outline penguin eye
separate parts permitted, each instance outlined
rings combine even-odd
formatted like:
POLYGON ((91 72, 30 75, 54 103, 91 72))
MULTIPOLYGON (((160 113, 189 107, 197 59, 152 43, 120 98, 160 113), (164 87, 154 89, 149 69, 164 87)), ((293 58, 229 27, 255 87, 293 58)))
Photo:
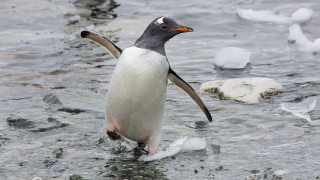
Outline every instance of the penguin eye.
POLYGON ((165 30, 167 29, 167 25, 166 24, 162 24, 162 29, 165 30))

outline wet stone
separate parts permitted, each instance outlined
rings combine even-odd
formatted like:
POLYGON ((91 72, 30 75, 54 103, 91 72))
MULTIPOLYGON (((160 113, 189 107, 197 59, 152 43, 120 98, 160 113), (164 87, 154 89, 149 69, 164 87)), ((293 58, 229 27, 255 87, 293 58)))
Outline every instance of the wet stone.
POLYGON ((220 145, 211 144, 211 148, 212 148, 214 154, 220 154, 220 145))
POLYGON ((84 180, 84 178, 83 177, 79 175, 74 174, 70 176, 69 179, 70 180, 84 180))
POLYGON ((256 170, 251 170, 250 173, 255 174, 256 174, 260 172, 260 170, 258 170, 254 169, 256 170))
POLYGON ((214 169, 217 171, 222 171, 224 169, 223 166, 219 165, 221 166, 219 166, 216 168, 214 169))
POLYGON ((23 166, 29 163, 29 161, 25 160, 21 161, 17 164, 20 166, 23 166))
POLYGON ((55 124, 41 124, 39 125, 34 128, 30 129, 30 131, 37 132, 44 132, 54 129, 58 128, 59 127, 55 124))
POLYGON ((54 165, 57 161, 57 160, 52 159, 48 158, 43 161, 43 162, 46 168, 47 167, 48 168, 54 165))
POLYGON ((252 175, 247 175, 249 176, 245 177, 245 180, 258 180, 262 178, 262 175, 260 174, 250 174, 252 175))
POLYGON ((55 155, 56 159, 61 159, 63 155, 63 148, 58 148, 54 150, 53 153, 55 155))
POLYGON ((57 110, 60 111, 71 113, 74 114, 78 114, 82 112, 85 112, 85 110, 74 108, 61 108, 57 110))
POLYGON ((91 111, 104 112, 105 107, 104 96, 103 94, 95 93, 94 92, 77 89, 63 89, 61 90, 56 90, 45 96, 44 95, 43 101, 47 103, 51 109, 55 109, 58 111, 62 111, 71 113, 76 114, 87 111, 91 111))
POLYGON ((195 123, 195 127, 196 129, 200 129, 208 127, 208 122, 206 121, 196 121, 195 123))
POLYGON ((33 127, 35 128, 30 129, 30 131, 35 132, 46 132, 51 130, 65 127, 69 126, 69 124, 67 123, 63 123, 54 118, 50 117, 47 119, 48 123, 42 122, 44 123, 38 123, 33 127))
POLYGON ((33 128, 34 126, 34 122, 30 120, 18 117, 12 116, 7 118, 7 123, 11 126, 15 127, 16 128, 25 128, 23 129, 33 128))

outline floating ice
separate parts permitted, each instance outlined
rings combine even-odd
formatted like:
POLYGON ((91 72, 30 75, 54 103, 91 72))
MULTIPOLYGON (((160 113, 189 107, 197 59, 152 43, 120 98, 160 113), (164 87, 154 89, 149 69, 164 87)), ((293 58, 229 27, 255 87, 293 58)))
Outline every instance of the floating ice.
POLYGON ((217 93, 220 99, 227 100, 234 100, 239 102, 250 103, 259 103, 262 98, 277 94, 283 92, 283 88, 281 84, 274 80, 269 78, 262 78, 256 77, 254 78, 238 78, 221 80, 217 80, 205 82, 200 86, 200 91, 202 92, 206 91, 207 92, 217 93))
POLYGON ((301 8, 299 9, 293 13, 291 17, 293 22, 298 23, 303 23, 309 21, 311 19, 313 12, 313 10, 311 9, 305 8, 301 8))
POLYGON ((274 170, 274 175, 277 176, 282 176, 288 173, 288 171, 284 170, 276 170, 275 172, 274 170))
POLYGON ((310 104, 310 100, 308 99, 298 103, 281 103, 281 109, 285 111, 289 112, 295 115, 308 121, 308 122, 312 122, 312 121, 308 113, 312 111, 313 111, 314 107, 315 109, 316 104, 316 100, 313 100, 310 104))
POLYGON ((140 161, 152 161, 161 159, 172 156, 180 152, 181 151, 191 151, 202 150, 206 148, 206 142, 204 138, 191 138, 185 137, 177 140, 171 144, 170 144, 168 148, 162 151, 157 152, 155 155, 144 155, 139 158, 140 161))
POLYGON ((246 67, 246 65, 250 63, 250 59, 251 53, 250 51, 242 48, 234 47, 224 47, 226 48, 222 48, 215 56, 214 61, 215 66, 225 69, 242 69, 246 67))
POLYGON ((250 9, 239 9, 237 10, 237 14, 240 18, 248 20, 266 22, 272 22, 280 24, 289 24, 294 22, 295 23, 304 23, 310 20, 312 16, 313 12, 313 10, 312 9, 304 8, 300 8, 291 15, 291 17, 289 16, 282 15, 272 11, 267 10, 263 10, 257 11, 250 9))
POLYGON ((317 39, 313 42, 312 42, 306 37, 302 31, 301 26, 298 24, 292 24, 289 28, 288 42, 297 44, 300 48, 302 50, 308 52, 317 53, 315 52, 320 52, 320 38, 317 39))
POLYGON ((256 21, 269 22, 273 22, 281 24, 288 24, 292 22, 291 18, 281 15, 275 13, 275 12, 267 10, 263 10, 257 11, 250 9, 238 9, 237 12, 237 14, 240 18, 248 20, 256 21))

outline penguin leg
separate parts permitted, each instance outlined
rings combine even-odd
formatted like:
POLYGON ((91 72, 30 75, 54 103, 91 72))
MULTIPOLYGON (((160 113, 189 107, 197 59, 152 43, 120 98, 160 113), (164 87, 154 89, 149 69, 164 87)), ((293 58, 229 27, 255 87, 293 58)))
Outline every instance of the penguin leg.
POLYGON ((111 116, 108 115, 107 120, 107 125, 106 132, 108 136, 111 140, 117 140, 121 139, 121 136, 116 132, 117 130, 117 128, 114 123, 111 117, 111 116))
POLYGON ((137 142, 138 148, 143 149, 145 148, 146 144, 145 142, 137 142))
POLYGON ((113 140, 117 140, 121 139, 121 136, 117 133, 115 131, 111 131, 107 130, 107 134, 110 139, 113 140))
POLYGON ((155 152, 157 152, 160 140, 160 132, 155 132, 149 139, 147 143, 148 145, 148 151, 150 155, 153 155, 157 153, 155 152))
POLYGON ((148 152, 149 151, 145 150, 146 144, 146 142, 137 142, 137 144, 138 146, 134 148, 133 153, 134 151, 134 156, 137 157, 139 157, 144 154, 148 154, 148 152))

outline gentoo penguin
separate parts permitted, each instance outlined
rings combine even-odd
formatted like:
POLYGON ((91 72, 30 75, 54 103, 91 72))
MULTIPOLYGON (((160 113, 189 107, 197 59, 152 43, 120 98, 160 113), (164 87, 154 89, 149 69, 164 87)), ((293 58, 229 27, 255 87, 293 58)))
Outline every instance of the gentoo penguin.
POLYGON ((115 68, 111 79, 109 85, 106 97, 106 109, 105 114, 107 122, 107 133, 111 140, 120 139, 120 134, 129 139, 140 143, 146 143, 148 146, 148 152, 152 155, 156 153, 158 148, 162 127, 163 111, 165 103, 167 84, 167 78, 186 92, 198 105, 205 114, 210 122, 212 121, 211 115, 204 103, 195 92, 191 86, 189 85, 171 69, 165 51, 165 43, 173 37, 181 33, 194 31, 193 29, 185 26, 180 25, 170 18, 164 17, 159 17, 150 23, 140 38, 135 42, 133 46, 127 48, 123 51, 109 40, 101 35, 87 31, 81 31, 81 37, 89 39, 99 44, 107 49, 113 56, 119 60, 115 68))

